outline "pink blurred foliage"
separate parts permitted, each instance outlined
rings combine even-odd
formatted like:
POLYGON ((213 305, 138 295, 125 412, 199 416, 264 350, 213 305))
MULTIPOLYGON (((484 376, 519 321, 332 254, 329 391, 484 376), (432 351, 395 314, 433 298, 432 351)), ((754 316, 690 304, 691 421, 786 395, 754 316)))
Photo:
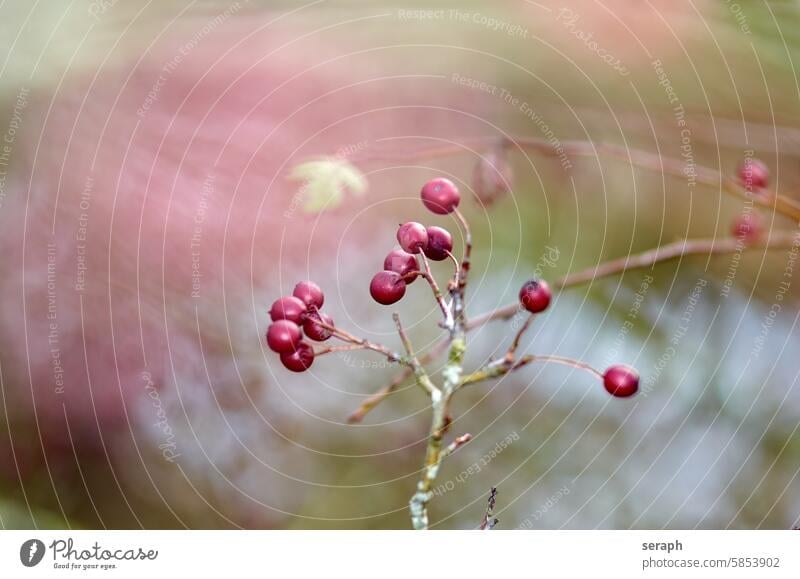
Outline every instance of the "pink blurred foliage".
POLYGON ((687 43, 693 39, 694 29, 691 25, 700 25, 709 12, 706 0, 686 2, 667 0, 653 0, 645 3, 632 0, 610 0, 602 3, 591 0, 542 1, 522 3, 518 6, 531 27, 535 27, 537 34, 577 61, 575 65, 585 70, 589 76, 594 76, 599 56, 619 62, 619 66, 629 70, 639 65, 646 67, 656 58, 662 59, 682 55, 687 43))
MULTIPOLYGON (((74 462, 72 442, 80 453, 98 453, 100 441, 139 440, 136 407, 146 396, 145 370, 158 390, 212 391, 222 413, 228 403, 247 403, 240 394, 247 383, 270 388, 261 345, 269 302, 296 281, 286 277, 305 267, 311 230, 329 259, 335 259, 342 227, 357 210, 353 197, 321 217, 289 211, 298 185, 285 179, 290 167, 304 159, 379 138, 410 134, 444 136, 463 133, 462 116, 408 105, 428 105, 478 109, 472 97, 432 79, 376 79, 392 64, 373 56, 324 62, 332 47, 310 39, 292 43, 292 34, 278 35, 237 19, 201 41, 166 73, 165 65, 181 52, 185 37, 160 39, 145 55, 80 78, 69 76, 56 91, 34 90, 24 120, 25 131, 15 150, 15 170, 0 218, 5 271, 0 286, 2 370, 13 441, 23 472, 26 453, 41 446, 52 461, 74 462), (192 234, 199 234, 200 281, 193 298, 192 234), (85 245, 85 286, 78 288, 81 244, 85 245), (54 348, 63 371, 63 390, 56 382, 54 348), (48 247, 53 247, 55 258, 48 280, 48 247), (148 94, 158 85, 157 96, 148 102, 148 94)), ((370 181, 369 201, 398 194, 386 185, 398 181, 378 176, 370 181)), ((356 223, 356 234, 368 239, 381 221, 396 222, 396 215, 376 216, 356 223)), ((333 266, 318 273, 322 283, 334 281, 333 266)), ((9 466, 8 444, 0 444, 9 466)), ((17 477, 11 466, 6 476, 17 477)))

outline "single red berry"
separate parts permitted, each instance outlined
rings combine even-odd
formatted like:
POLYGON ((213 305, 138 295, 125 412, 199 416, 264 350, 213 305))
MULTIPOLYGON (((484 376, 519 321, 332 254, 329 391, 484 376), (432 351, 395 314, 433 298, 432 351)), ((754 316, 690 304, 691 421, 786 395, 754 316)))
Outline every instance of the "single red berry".
POLYGON ((309 339, 320 342, 328 340, 332 335, 331 330, 323 327, 316 323, 316 320, 320 320, 329 326, 333 326, 334 324, 332 318, 325 314, 315 312, 307 316, 304 323, 303 328, 304 333, 309 339))
MULTIPOLYGON (((403 250, 392 250, 386 257, 384 261, 384 270, 396 272, 402 277, 412 272, 420 270, 415 256, 403 250)), ((407 283, 411 283, 416 280, 417 276, 410 276, 403 280, 407 283)))
POLYGON ((548 284, 542 280, 528 280, 522 287, 519 293, 519 298, 521 303, 526 309, 532 313, 539 313, 547 309, 551 300, 552 294, 548 284))
POLYGON ((427 227, 428 243, 423 253, 430 259, 436 261, 441 261, 448 258, 448 252, 452 252, 453 242, 451 234, 446 230, 440 227, 434 226, 427 227))
POLYGON ((763 225, 759 213, 750 212, 740 214, 733 222, 731 231, 733 236, 747 244, 752 243, 761 238, 763 231, 763 225))
POLYGON ((408 222, 401 225, 397 231, 397 240, 404 251, 413 254, 417 254, 426 247, 428 240, 426 229, 422 224, 415 222, 408 222))
POLYGON ((615 397, 630 397, 638 391, 639 375, 635 369, 625 365, 615 365, 607 369, 603 376, 604 385, 606 390, 615 397))
POLYGON ((324 302, 324 294, 318 285, 311 281, 302 281, 296 285, 293 292, 293 296, 299 299, 306 304, 307 307, 321 308, 324 302))
POLYGON ((295 351, 297 344, 302 340, 302 334, 299 326, 294 322, 287 320, 279 320, 269 326, 266 337, 269 348, 275 352, 280 353, 289 353, 295 351))
POLYGON ((296 323, 298 325, 302 323, 302 318, 307 310, 305 303, 296 297, 292 296, 286 296, 280 298, 273 303, 270 310, 271 320, 276 321, 286 319, 296 323))
POLYGON ((746 158, 740 165, 737 172, 738 177, 741 184, 747 191, 755 191, 766 188, 769 182, 769 168, 764 162, 758 159, 746 158))
POLYGON ((427 209, 434 213, 443 215, 451 213, 459 204, 460 200, 460 194, 458 189, 453 182, 445 178, 437 178, 429 181, 424 185, 421 191, 421 196, 423 203, 427 209))
POLYGON ((374 300, 383 305, 390 305, 397 302, 404 296, 406 289, 406 284, 398 273, 393 271, 380 271, 373 278, 370 285, 370 293, 374 300))
POLYGON ((302 372, 310 368, 314 360, 314 352, 312 347, 306 342, 300 340, 295 351, 288 353, 280 353, 280 359, 283 365, 289 370, 295 372, 302 372))

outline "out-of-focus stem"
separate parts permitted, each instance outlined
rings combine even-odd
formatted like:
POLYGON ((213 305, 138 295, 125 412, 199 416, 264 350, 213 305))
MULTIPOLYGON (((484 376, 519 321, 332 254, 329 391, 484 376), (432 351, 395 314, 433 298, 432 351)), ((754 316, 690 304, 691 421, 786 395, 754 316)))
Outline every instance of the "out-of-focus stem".
MULTIPOLYGON (((746 244, 736 237, 686 240, 677 241, 651 250, 605 262, 597 266, 567 275, 555 281, 552 285, 560 289, 579 285, 632 270, 645 268, 660 263, 691 255, 714 255, 761 249, 778 249, 790 247, 795 243, 800 244, 800 234, 792 232, 774 233, 769 239, 746 244)), ((493 320, 508 319, 514 316, 521 308, 518 301, 471 319, 467 322, 467 329, 472 329, 493 320)))
MULTIPOLYGON (((547 140, 529 137, 503 139, 502 145, 509 149, 535 151, 548 156, 557 156, 565 154, 573 156, 596 157, 603 155, 619 159, 639 168, 686 178, 686 163, 682 160, 614 144, 575 140, 571 141, 562 141, 557 148, 547 140)), ((752 195, 735 180, 725 176, 720 171, 707 167, 695 165, 693 176, 696 182, 715 188, 740 198, 751 200, 756 204, 775 211, 791 219, 797 224, 800 220, 800 203, 791 198, 772 192, 764 191, 757 195, 752 195)), ((422 147, 406 152, 390 151, 381 152, 368 151, 359 156, 351 157, 351 162, 368 161, 389 161, 429 159, 460 154, 472 149, 497 145, 497 136, 466 139, 461 143, 422 147)))

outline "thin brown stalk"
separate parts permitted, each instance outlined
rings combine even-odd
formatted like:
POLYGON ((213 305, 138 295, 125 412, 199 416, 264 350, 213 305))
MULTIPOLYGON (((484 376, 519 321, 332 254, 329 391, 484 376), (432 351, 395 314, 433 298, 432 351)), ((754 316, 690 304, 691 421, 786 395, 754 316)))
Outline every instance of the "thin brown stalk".
MULTIPOLYGON (((602 155, 618 159, 640 168, 678 177, 683 179, 687 179, 687 163, 683 160, 615 144, 575 140, 561 142, 558 148, 546 140, 531 137, 503 138, 502 143, 506 148, 538 152, 550 156, 559 156, 565 154, 569 156, 596 157, 602 155)), ((695 182, 714 188, 743 199, 747 199, 767 209, 771 209, 791 219, 796 223, 800 222, 800 202, 774 192, 764 191, 757 195, 752 195, 734 179, 726 176, 716 169, 697 165, 692 165, 692 176, 695 182)), ((352 162, 371 161, 405 161, 453 156, 476 149, 496 146, 497 136, 466 139, 460 143, 422 147, 409 151, 368 151, 361 155, 351 158, 352 162)))
MULTIPOLYGON (((800 243, 800 238, 797 233, 783 232, 774 234, 768 239, 745 245, 737 238, 714 238, 677 241, 651 250, 605 262, 597 266, 564 276, 553 283, 554 288, 563 289, 588 283, 600 279, 632 270, 641 269, 686 256, 715 255, 762 249, 772 250, 791 247, 796 242, 800 243)), ((515 302, 468 320, 467 329, 473 329, 493 320, 510 319, 521 309, 519 303, 515 302)))

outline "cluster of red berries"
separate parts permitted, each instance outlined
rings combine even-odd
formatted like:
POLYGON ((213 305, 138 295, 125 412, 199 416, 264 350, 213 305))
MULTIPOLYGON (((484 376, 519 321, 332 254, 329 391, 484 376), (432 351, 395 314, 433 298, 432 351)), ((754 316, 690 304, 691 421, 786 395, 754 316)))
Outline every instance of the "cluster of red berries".
POLYGON ((310 340, 321 342, 330 338, 332 334, 330 328, 334 325, 331 317, 319 311, 324 302, 324 294, 317 284, 310 281, 303 281, 296 284, 292 296, 281 297, 273 303, 269 313, 273 322, 267 330, 266 339, 269 348, 278 354, 283 365, 288 369, 295 372, 302 372, 310 368, 314 360, 314 351, 311 345, 303 339, 303 333, 310 340))
MULTIPOLYGON (((421 253, 427 258, 433 261, 441 261, 447 259, 453 248, 453 237, 446 229, 436 226, 425 226, 417 222, 407 222, 399 226, 396 236, 401 249, 391 251, 384 260, 384 269, 375 275, 370 284, 370 293, 374 300, 383 305, 390 305, 396 303, 405 295, 406 285, 415 281, 420 271, 416 256, 421 253)), ((435 214, 444 215, 453 212, 460 202, 460 193, 455 184, 444 178, 438 178, 427 182, 421 191, 421 199, 426 208, 435 214)))
MULTIPOLYGON (((333 335, 333 319, 319 311, 324 302, 324 296, 319 286, 309 280, 296 284, 292 296, 281 297, 273 303, 270 312, 273 323, 269 326, 266 337, 269 348, 278 353, 284 366, 293 372, 302 372, 311 367, 315 356, 313 348, 303 339, 303 335, 313 341, 325 341, 333 335)), ((421 254, 433 261, 442 261, 452 256, 453 242, 451 234, 441 227, 423 225, 416 222, 408 222, 399 226, 396 237, 401 249, 392 250, 384 260, 383 269, 374 276, 370 284, 370 292, 374 300, 383 305, 394 304, 404 296, 407 284, 413 283, 417 277, 429 274, 420 270, 417 256, 421 254)), ((460 201, 460 194, 456 185, 447 179, 438 178, 427 182, 421 191, 421 199, 426 208, 438 215, 445 215, 455 211, 460 201)), ((634 369, 624 365, 616 365, 607 369, 603 376, 605 389, 615 397, 629 397, 638 391, 639 375, 634 369)), ((552 297, 551 289, 544 280, 532 279, 523 284, 519 292, 519 301, 523 308, 535 315, 549 308, 552 297)))

